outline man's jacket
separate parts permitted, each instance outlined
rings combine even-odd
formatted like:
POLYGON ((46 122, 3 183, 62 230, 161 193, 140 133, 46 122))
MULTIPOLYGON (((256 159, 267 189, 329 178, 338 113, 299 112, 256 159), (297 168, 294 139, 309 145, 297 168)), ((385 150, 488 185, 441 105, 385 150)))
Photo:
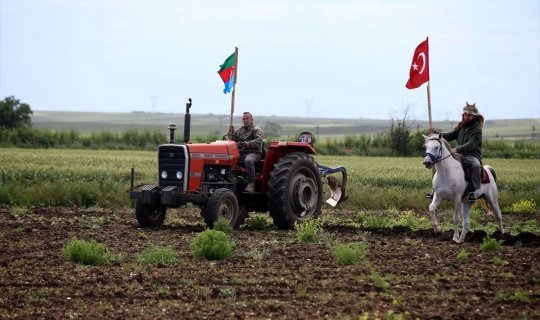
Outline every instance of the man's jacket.
POLYGON ((457 140, 458 145, 456 148, 458 153, 462 154, 464 156, 472 155, 479 159, 481 162, 482 158, 482 127, 480 122, 473 122, 468 125, 465 125, 460 128, 457 128, 450 132, 442 133, 442 137, 448 141, 452 141, 457 140))
POLYGON ((262 148, 263 144, 264 134, 261 128, 254 124, 247 127, 242 127, 234 131, 234 135, 238 138, 235 138, 236 141, 244 141, 245 143, 244 147, 241 151, 242 154, 249 153, 255 153, 261 155, 262 153, 262 148))

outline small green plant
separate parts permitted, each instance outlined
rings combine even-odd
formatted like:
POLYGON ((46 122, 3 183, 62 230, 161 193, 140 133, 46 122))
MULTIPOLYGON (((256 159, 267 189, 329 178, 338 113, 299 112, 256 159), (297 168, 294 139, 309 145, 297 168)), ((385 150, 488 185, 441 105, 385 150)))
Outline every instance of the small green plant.
POLYGON ((146 233, 142 232, 139 232, 137 236, 139 237, 137 238, 144 240, 148 240, 149 238, 149 237, 146 233))
POLYGON ((18 226, 12 230, 14 231, 12 232, 16 233, 20 233, 24 231, 25 229, 22 227, 18 226))
POLYGON ((365 221, 364 224, 365 227, 377 229, 384 228, 390 228, 394 226, 394 223, 389 219, 383 217, 375 216, 367 216, 365 221))
POLYGON ((235 299, 236 297, 236 292, 234 289, 220 288, 219 287, 218 292, 220 297, 228 299, 235 299))
POLYGON ((322 229, 320 221, 317 219, 311 219, 301 223, 297 223, 294 227, 296 231, 296 235, 299 240, 303 242, 316 242, 319 238, 322 229))
POLYGON ((509 261, 502 259, 499 257, 493 257, 493 259, 492 260, 495 265, 499 265, 500 266, 509 264, 509 261))
POLYGON ((501 291, 496 294, 496 299, 501 301, 505 301, 526 302, 530 302, 530 298, 528 294, 527 293, 520 290, 518 290, 512 293, 504 292, 501 291))
POLYGON ((468 259, 469 257, 469 253, 463 249, 464 250, 461 250, 457 256, 457 259, 463 261, 468 259))
POLYGON ((503 240, 499 240, 492 238, 488 237, 484 239, 484 240, 480 246, 480 248, 482 251, 486 251, 491 252, 497 251, 501 248, 503 240))
POLYGON ((385 280, 383 276, 378 273, 378 272, 375 271, 370 274, 371 280, 375 287, 386 293, 388 292, 390 287, 389 283, 385 280))
POLYGON ((221 231, 228 235, 232 234, 233 230, 233 228, 227 220, 228 219, 223 218, 219 218, 214 224, 214 225, 213 229, 217 231, 221 231))
POLYGON ((332 249, 332 254, 340 264, 347 265, 355 264, 363 261, 367 253, 367 245, 363 242, 357 242, 359 243, 341 244, 336 244, 332 249))
POLYGON ((402 212, 397 220, 398 225, 409 227, 412 231, 413 230, 429 229, 431 225, 431 221, 427 217, 418 215, 412 210, 407 210, 402 212))
POLYGON ((265 230, 269 227, 268 222, 266 216, 260 215, 253 215, 249 220, 249 224, 250 228, 257 230, 265 230))
POLYGON ((300 298, 304 298, 308 296, 308 291, 306 287, 301 287, 296 290, 296 297, 300 298))
POLYGON ((90 241, 80 240, 76 238, 72 238, 68 243, 63 249, 63 254, 64 258, 72 262, 84 265, 93 265, 97 266, 106 264, 113 258, 107 251, 104 245, 96 242, 97 241, 90 241))
POLYGON ((393 215, 397 215, 399 214, 399 210, 395 205, 391 204, 392 205, 388 205, 386 209, 388 214, 393 215))
POLYGON ((365 211, 361 210, 362 211, 357 212, 356 217, 356 222, 362 225, 366 222, 367 213, 365 211))
POLYGON ((25 207, 15 207, 11 209, 12 213, 15 217, 19 217, 22 216, 27 215, 31 212, 25 207))
POLYGON ((236 246, 234 242, 229 240, 229 236, 222 231, 214 230, 205 230, 197 235, 193 242, 190 245, 190 250, 195 256, 202 257, 208 260, 220 260, 225 259, 231 256, 236 246))
POLYGON ((505 278, 513 278, 514 276, 513 272, 509 271, 508 272, 504 272, 500 273, 501 276, 505 278))
POLYGON ((163 265, 174 264, 177 259, 177 254, 172 248, 152 245, 151 245, 143 251, 138 257, 138 261, 149 264, 154 264, 163 265))
POLYGON ((534 212, 536 208, 536 203, 532 200, 522 199, 512 204, 512 211, 516 213, 532 213, 534 212))

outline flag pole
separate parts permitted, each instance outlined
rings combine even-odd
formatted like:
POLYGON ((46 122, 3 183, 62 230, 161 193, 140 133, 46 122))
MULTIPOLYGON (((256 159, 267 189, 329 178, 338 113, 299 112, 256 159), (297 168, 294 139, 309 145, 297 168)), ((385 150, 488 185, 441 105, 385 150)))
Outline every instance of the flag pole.
POLYGON ((432 122, 431 105, 431 100, 430 87, 430 83, 428 80, 427 90, 428 108, 429 126, 429 128, 432 128, 432 122))
POLYGON ((234 75, 234 79, 232 92, 231 97, 231 106, 230 123, 228 135, 230 140, 234 130, 233 121, 234 110, 235 102, 235 96, 236 88, 235 90, 238 74, 238 47, 235 47, 235 54, 234 75))

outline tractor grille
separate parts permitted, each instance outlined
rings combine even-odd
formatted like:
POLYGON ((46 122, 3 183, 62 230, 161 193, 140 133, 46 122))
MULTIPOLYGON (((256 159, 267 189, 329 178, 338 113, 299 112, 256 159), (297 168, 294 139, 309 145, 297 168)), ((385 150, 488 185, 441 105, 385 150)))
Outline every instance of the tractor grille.
POLYGON ((167 144, 159 146, 158 157, 158 171, 159 187, 164 188, 169 186, 178 187, 179 191, 184 191, 187 189, 188 169, 188 153, 186 145, 179 145, 167 144))

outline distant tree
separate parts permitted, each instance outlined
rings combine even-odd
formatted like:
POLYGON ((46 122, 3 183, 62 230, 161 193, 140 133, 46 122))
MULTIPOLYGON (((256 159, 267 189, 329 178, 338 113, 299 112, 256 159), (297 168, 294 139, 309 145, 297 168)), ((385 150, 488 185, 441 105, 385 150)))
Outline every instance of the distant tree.
POLYGON ((13 96, 9 96, 0 102, 0 128, 5 128, 9 129, 14 128, 25 126, 31 126, 31 115, 33 113, 29 105, 25 103, 20 103, 20 101, 13 96))
POLYGON ((403 117, 394 124, 394 118, 391 119, 391 126, 389 136, 391 149, 399 155, 409 155, 411 152, 410 146, 411 136, 411 132, 410 128, 412 124, 407 124, 408 115, 409 107, 406 107, 403 111, 403 117))
POLYGON ((266 122, 263 128, 264 134, 265 134, 265 138, 269 141, 276 140, 278 140, 281 135, 282 128, 279 124, 272 122, 266 122))

